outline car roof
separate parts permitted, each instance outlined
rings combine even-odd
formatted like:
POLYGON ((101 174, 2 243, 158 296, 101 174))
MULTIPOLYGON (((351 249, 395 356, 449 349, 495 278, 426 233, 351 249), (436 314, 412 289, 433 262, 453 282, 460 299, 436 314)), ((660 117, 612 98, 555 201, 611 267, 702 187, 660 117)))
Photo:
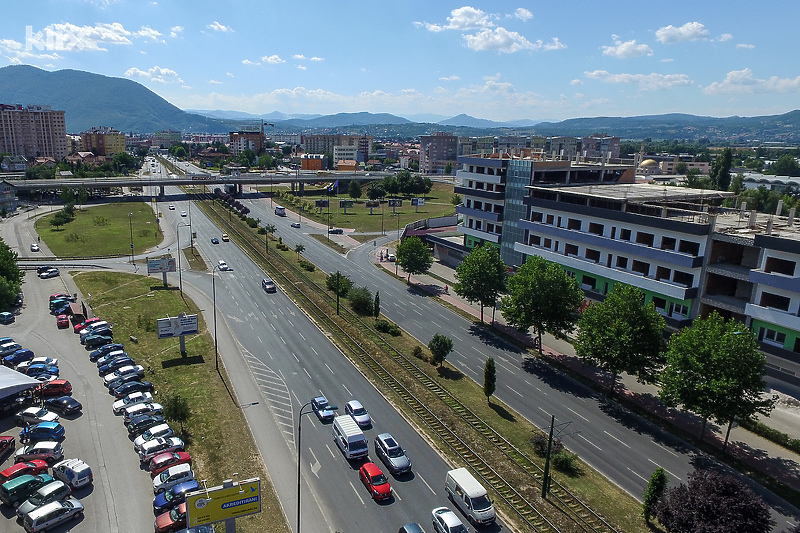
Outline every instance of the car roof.
POLYGON ((377 475, 382 473, 380 469, 375 463, 371 462, 367 462, 361 467, 370 475, 377 475))
POLYGON ((441 507, 433 510, 433 514, 440 516, 445 523, 448 527, 452 527, 460 524, 464 525, 458 518, 453 511, 446 507, 441 507))
POLYGON ((355 409, 359 408, 363 408, 363 405, 357 400, 351 400, 346 403, 352 408, 355 409))

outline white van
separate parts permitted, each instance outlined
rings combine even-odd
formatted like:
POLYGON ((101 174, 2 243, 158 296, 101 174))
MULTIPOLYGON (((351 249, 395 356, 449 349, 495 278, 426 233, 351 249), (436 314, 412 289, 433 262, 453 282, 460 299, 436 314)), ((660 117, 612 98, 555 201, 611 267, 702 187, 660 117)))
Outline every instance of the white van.
POLYGON ((348 460, 362 458, 368 456, 368 442, 362 431, 350 415, 346 415, 335 416, 332 427, 332 435, 337 445, 348 460))
POLYGON ((495 510, 486 490, 464 467, 452 470, 447 473, 445 488, 449 498, 457 505, 474 525, 487 525, 493 523, 496 517, 495 510))
POLYGON ((72 489, 76 489, 92 483, 93 481, 93 474, 89 465, 77 458, 62 460, 52 466, 52 472, 53 477, 64 482, 69 485, 72 489))

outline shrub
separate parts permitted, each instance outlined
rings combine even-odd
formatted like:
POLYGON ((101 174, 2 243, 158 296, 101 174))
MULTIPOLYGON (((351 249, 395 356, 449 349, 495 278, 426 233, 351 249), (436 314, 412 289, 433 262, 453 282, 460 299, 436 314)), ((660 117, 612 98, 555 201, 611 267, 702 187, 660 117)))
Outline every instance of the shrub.
POLYGON ((413 356, 426 362, 427 358, 424 354, 423 350, 421 346, 418 345, 413 348, 412 352, 412 356, 413 356))
MULTIPOLYGON (((346 297, 349 291, 353 286, 352 280, 346 275, 339 273, 338 286, 338 292, 340 297, 346 297)), ((326 288, 336 294, 337 292, 337 276, 335 272, 326 278, 326 288)))
MULTIPOLYGON (((541 457, 545 457, 547 453, 548 435, 544 434, 540 434, 531 438, 531 444, 533 447, 535 453, 541 457)), ((555 454, 560 453, 563 449, 563 445, 560 439, 554 437, 552 443, 551 454, 555 454)))
POLYGON ((351 306, 354 311, 365 316, 372 316, 373 296, 369 290, 365 287, 350 288, 347 296, 351 303, 351 306))
POLYGON ((308 260, 302 259, 299 262, 300 267, 310 272, 314 272, 316 268, 314 264, 308 260))
MULTIPOLYGON (((375 329, 380 332, 385 333, 391 334, 393 336, 397 336, 401 335, 401 329, 395 324, 387 320, 383 319, 379 319, 375 321, 375 329)), ((421 348, 417 347, 420 351, 421 353, 421 348)))
POLYGON ((256 228, 258 224, 256 220, 255 219, 251 217, 247 217, 246 221, 248 226, 251 228, 256 228))
POLYGON ((263 227, 259 227, 258 229, 258 233, 259 235, 263 235, 267 233, 266 229, 263 227))
POLYGON ((561 472, 570 475, 576 475, 580 473, 580 467, 578 463, 578 457, 576 454, 572 453, 565 449, 561 449, 558 453, 552 455, 552 463, 554 467, 561 472))
POLYGON ((280 243, 276 244, 276 246, 279 250, 284 251, 288 251, 289 249, 290 248, 286 245, 282 243, 280 243))

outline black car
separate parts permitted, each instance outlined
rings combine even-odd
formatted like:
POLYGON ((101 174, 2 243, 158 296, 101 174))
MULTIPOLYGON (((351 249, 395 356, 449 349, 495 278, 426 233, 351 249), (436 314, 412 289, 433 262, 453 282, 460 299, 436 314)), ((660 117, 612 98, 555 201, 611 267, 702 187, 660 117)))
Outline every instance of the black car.
POLYGON ((328 230, 329 235, 330 234, 343 234, 343 229, 339 228, 332 228, 328 230))
POLYGON ((124 384, 138 381, 142 381, 138 374, 134 372, 134 373, 127 374, 119 377, 108 384, 108 389, 114 389, 118 388, 124 384))
POLYGON ((38 266, 36 270, 38 275, 39 274, 40 274, 54 268, 57 268, 53 265, 45 265, 41 266, 38 266))
POLYGON ((115 389, 110 389, 110 392, 118 399, 122 398, 134 392, 152 392, 154 389, 152 382, 144 381, 145 382, 138 381, 140 382, 132 382, 124 384, 115 389))
POLYGON ((129 357, 126 356, 122 357, 118 357, 99 367, 98 371, 99 375, 104 376, 124 366, 135 365, 135 362, 129 357))
POLYGON ((114 351, 123 350, 123 344, 119 343, 113 343, 105 345, 90 353, 89 357, 90 361, 96 362, 100 357, 102 357, 114 351))
POLYGON ((60 397, 48 399, 44 403, 44 407, 49 410, 57 412, 63 415, 69 415, 81 412, 82 410, 82 404, 78 401, 70 396, 60 396, 60 397))
POLYGON ((133 417, 126 426, 128 430, 129 436, 138 435, 155 426, 166 422, 162 415, 144 414, 133 417))

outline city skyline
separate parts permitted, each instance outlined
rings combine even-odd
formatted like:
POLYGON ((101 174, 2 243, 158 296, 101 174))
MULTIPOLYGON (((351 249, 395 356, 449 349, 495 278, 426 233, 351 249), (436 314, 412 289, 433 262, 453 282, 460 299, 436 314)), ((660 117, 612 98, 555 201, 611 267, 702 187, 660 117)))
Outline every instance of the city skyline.
POLYGON ((568 11, 522 2, 425 3, 414 0, 376 6, 363 0, 341 4, 310 2, 301 11, 288 9, 285 4, 265 2, 243 7, 204 1, 187 4, 160 0, 143 3, 120 0, 37 0, 6 6, 4 35, 0 40, 0 65, 29 64, 48 70, 75 69, 136 80, 181 109, 232 110, 250 113, 323 114, 366 111, 407 117, 468 115, 498 121, 684 113, 722 117, 778 114, 797 109, 800 78, 793 25, 800 6, 788 0, 766 3, 754 14, 752 5, 736 0, 721 7, 678 0, 667 6, 643 3, 597 8, 597 4, 578 2, 568 11))

